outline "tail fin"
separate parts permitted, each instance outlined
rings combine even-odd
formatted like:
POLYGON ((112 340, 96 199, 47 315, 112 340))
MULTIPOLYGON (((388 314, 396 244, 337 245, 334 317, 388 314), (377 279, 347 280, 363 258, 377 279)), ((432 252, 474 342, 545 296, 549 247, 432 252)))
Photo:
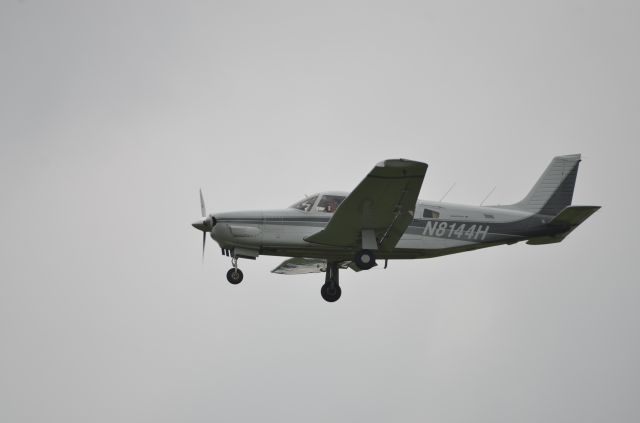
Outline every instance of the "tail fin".
POLYGON ((508 207, 540 214, 554 216, 561 212, 565 207, 571 205, 579 164, 581 160, 581 154, 573 154, 575 155, 558 156, 553 159, 537 182, 525 198, 521 201, 508 207))

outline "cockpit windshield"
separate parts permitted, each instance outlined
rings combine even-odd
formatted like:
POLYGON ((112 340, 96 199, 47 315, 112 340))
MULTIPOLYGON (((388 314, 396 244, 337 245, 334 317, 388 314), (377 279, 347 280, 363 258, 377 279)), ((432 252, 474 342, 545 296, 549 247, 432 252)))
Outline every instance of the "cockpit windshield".
POLYGON ((339 195, 323 195, 317 205, 316 210, 319 212, 334 213, 338 207, 346 197, 339 195))
POLYGON ((293 205, 290 207, 292 208, 303 211, 307 212, 310 211, 317 198, 317 195, 313 195, 315 196, 308 197, 293 205))
POLYGON ((306 198, 289 207, 291 208, 306 212, 315 212, 334 213, 338 207, 345 199, 347 195, 333 194, 317 194, 306 198))

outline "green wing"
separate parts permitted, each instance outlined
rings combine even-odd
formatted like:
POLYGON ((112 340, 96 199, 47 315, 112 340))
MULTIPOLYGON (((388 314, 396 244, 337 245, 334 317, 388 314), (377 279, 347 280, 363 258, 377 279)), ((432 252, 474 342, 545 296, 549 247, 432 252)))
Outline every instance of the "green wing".
POLYGON ((334 246, 389 250, 393 249, 412 220, 417 200, 427 169, 427 164, 403 159, 392 159, 377 164, 365 178, 340 205, 326 227, 321 231, 304 239, 312 243, 334 246))

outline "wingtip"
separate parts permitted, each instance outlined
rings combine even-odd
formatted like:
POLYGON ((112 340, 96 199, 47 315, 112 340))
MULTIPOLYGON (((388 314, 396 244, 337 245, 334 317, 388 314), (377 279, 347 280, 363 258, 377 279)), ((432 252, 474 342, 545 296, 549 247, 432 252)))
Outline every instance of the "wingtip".
POLYGON ((581 161, 581 153, 577 153, 575 154, 563 155, 557 156, 554 158, 570 161, 581 161))
POLYGON ((387 168, 399 168, 416 167, 416 166, 425 168, 429 165, 425 164, 427 163, 406 159, 401 158, 397 159, 388 159, 381 161, 376 164, 376 167, 387 168))

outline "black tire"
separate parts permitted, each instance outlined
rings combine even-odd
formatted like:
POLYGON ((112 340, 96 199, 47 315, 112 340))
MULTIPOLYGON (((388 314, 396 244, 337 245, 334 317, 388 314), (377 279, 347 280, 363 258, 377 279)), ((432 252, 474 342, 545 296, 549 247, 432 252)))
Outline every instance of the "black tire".
POLYGON ((243 279, 243 274, 241 270, 235 268, 231 268, 227 273, 227 279, 230 283, 235 285, 240 283, 243 279))
POLYGON ((341 289, 339 285, 335 284, 324 284, 321 289, 321 295, 324 300, 328 302, 335 302, 340 298, 341 294, 341 289))
POLYGON ((366 270, 370 269, 376 265, 375 256, 373 252, 369 250, 362 250, 355 254, 354 263, 362 270, 366 270))

